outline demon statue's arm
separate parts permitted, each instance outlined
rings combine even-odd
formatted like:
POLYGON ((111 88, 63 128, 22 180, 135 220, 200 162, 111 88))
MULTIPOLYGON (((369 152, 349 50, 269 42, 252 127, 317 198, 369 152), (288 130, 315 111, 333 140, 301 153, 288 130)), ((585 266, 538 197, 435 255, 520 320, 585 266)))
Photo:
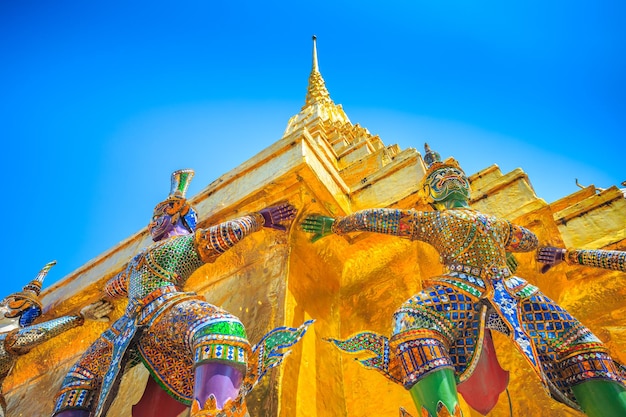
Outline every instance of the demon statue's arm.
POLYGON ((546 272, 550 267, 558 264, 564 261, 568 264, 573 265, 581 265, 626 272, 626 251, 608 250, 574 249, 570 250, 552 246, 543 246, 537 252, 537 261, 544 264, 541 272, 546 272))
POLYGON ((302 227, 305 232, 314 233, 311 239, 312 243, 321 238, 334 233, 341 235, 352 232, 373 232, 393 235, 410 239, 417 238, 416 233, 418 230, 417 225, 424 223, 423 217, 429 215, 429 213, 407 210, 380 208, 362 210, 344 217, 334 218, 316 214, 310 215, 303 220, 302 227))
POLYGON ((212 263, 222 254, 231 248, 248 235, 259 230, 263 227, 285 230, 285 227, 279 224, 280 222, 291 219, 295 216, 296 208, 290 204, 287 203, 267 208, 255 213, 221 223, 210 227, 206 229, 198 229, 195 233, 195 245, 201 259, 207 263, 212 263))
POLYGON ((102 321, 108 321, 107 315, 112 309, 111 304, 102 300, 84 307, 78 315, 70 315, 61 317, 40 323, 32 324, 29 326, 15 330, 8 334, 5 340, 5 347, 8 352, 19 354, 25 353, 34 347, 39 345, 68 330, 83 324, 85 320, 102 321))

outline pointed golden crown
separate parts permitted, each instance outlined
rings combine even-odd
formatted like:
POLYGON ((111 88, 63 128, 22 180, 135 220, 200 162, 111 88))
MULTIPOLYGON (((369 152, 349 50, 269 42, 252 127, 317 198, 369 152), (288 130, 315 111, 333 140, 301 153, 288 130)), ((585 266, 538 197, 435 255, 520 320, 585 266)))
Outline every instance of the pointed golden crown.
POLYGON ((51 268, 57 264, 56 260, 53 260, 45 265, 40 271, 36 277, 29 283, 23 287, 23 292, 31 292, 38 296, 40 294, 43 282, 46 276, 51 268))
POLYGON ((13 312, 6 314, 6 317, 15 317, 31 305, 35 305, 42 309, 42 304, 39 298, 43 281, 48 272, 56 263, 56 261, 51 261, 44 266, 33 280, 23 287, 23 291, 14 293, 4 299, 9 301, 8 306, 13 312))
POLYGON ((426 142, 424 146, 425 151, 423 159, 426 164, 427 168, 426 172, 423 178, 425 179, 433 172, 440 168, 445 167, 452 167, 460 170, 464 172, 455 158, 449 157, 443 162, 439 153, 435 151, 434 152, 426 142))
POLYGON ((173 217, 173 221, 177 220, 179 215, 184 217, 189 212, 191 207, 186 198, 186 193, 195 172, 191 169, 182 169, 173 172, 171 175, 171 180, 170 191, 167 199, 159 203, 155 208, 155 212, 159 211, 163 211, 173 217))
POLYGON ((186 197, 186 193, 190 183, 195 173, 193 169, 183 169, 175 171, 171 174, 171 179, 170 196, 178 196, 184 198, 186 197))

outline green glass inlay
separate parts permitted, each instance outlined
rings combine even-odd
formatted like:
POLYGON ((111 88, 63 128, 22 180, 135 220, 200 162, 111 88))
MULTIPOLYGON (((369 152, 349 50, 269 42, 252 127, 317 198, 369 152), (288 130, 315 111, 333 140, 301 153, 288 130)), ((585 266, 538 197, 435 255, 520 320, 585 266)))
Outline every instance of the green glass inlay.
POLYGON ((243 338, 247 338, 246 334, 245 329, 242 324, 238 323, 228 322, 221 322, 219 323, 215 323, 205 327, 198 332, 195 336, 196 339, 201 337, 205 335, 214 334, 219 334, 224 335, 235 336, 243 338))

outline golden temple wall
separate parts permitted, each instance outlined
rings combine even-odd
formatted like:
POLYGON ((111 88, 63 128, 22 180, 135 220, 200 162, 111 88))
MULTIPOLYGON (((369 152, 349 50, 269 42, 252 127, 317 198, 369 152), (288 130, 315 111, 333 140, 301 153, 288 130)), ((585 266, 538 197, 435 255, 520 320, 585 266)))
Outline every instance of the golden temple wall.
MULTIPOLYGON (((345 237, 331 236, 312 245, 307 235, 293 225, 287 234, 267 229, 256 233, 211 264, 199 269, 191 278, 187 287, 242 318, 253 344, 270 328, 282 325, 295 326, 312 317, 316 322, 279 369, 274 369, 248 399, 251 417, 346 417, 397 416, 400 405, 416 415, 408 392, 372 371, 366 370, 323 340, 330 337, 345 337, 364 329, 389 334, 392 313, 408 297, 422 288, 422 278, 441 272, 437 253, 426 244, 373 234, 355 234, 345 237)), ((385 146, 380 139, 361 127, 315 119, 309 123, 303 117, 298 128, 286 132, 284 137, 253 158, 214 181, 192 199, 198 211, 202 227, 257 210, 285 199, 299 208, 297 223, 305 214, 318 213, 339 216, 367 207, 421 208, 417 194, 417 183, 425 171, 421 154, 414 149, 401 150, 396 146, 385 146)), ((525 173, 520 168, 503 175, 495 165, 471 176, 474 207, 531 228, 543 242, 582 248, 605 248, 626 250, 626 199, 615 187, 599 192, 591 187, 549 205, 536 196, 525 173)), ((626 298, 625 273, 561 265, 542 275, 532 253, 517 255, 520 266, 518 272, 588 325, 622 362, 626 362, 626 298)), ((72 330, 21 357, 4 385, 10 417, 50 415, 54 394, 70 365, 108 325, 96 323, 72 330)), ((45 319, 76 311, 81 305, 98 299, 104 283, 150 240, 143 229, 44 292, 45 319)), ((575 416, 580 414, 550 399, 535 376, 505 336, 494 335, 502 367, 511 371, 510 386, 511 406, 504 393, 490 416, 510 416, 509 405, 515 416, 575 416)), ((139 399, 148 374, 140 365, 127 374, 109 417, 131 417, 131 405, 139 399)), ((113 319, 120 316, 126 303, 118 301, 113 319)), ((464 406, 467 416, 480 415, 464 406)))

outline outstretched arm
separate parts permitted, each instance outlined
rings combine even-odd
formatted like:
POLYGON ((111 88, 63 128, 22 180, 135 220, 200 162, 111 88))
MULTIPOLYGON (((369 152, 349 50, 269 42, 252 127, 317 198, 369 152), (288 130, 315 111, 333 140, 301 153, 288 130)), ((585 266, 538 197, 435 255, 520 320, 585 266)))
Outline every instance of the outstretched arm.
POLYGON ((287 228, 279 223, 292 219, 295 215, 296 211, 295 207, 288 203, 284 203, 264 209, 257 213, 252 214, 218 224, 207 229, 198 229, 195 234, 195 245, 201 259, 206 263, 214 262, 219 256, 231 248, 248 235, 259 230, 263 227, 271 228, 284 231, 287 228))
POLYGON ((329 217, 318 215, 311 215, 304 219, 302 223, 302 227, 305 232, 313 233, 311 240, 313 242, 332 233, 339 234, 344 234, 359 231, 375 232, 409 238, 413 237, 413 227, 416 221, 415 213, 408 210, 391 209, 381 208, 363 210, 347 216, 336 219, 329 217))
POLYGON ((5 346, 7 350, 16 354, 22 354, 39 345, 68 330, 83 324, 85 320, 102 321, 109 321, 107 316, 112 310, 112 304, 102 300, 82 308, 78 315, 69 315, 21 328, 7 335, 5 342, 5 346))
POLYGON ((540 247, 537 253, 537 261, 544 264, 541 271, 545 274, 551 267, 564 261, 571 265, 582 265, 626 272, 626 251, 596 250, 571 250, 550 246, 540 247))
POLYGON ((507 221, 509 228, 509 233, 505 244, 507 252, 528 252, 537 248, 538 244, 538 238, 534 233, 524 227, 513 224, 507 221))
POLYGON ((128 292, 128 272, 126 266, 123 271, 119 273, 112 278, 106 283, 104 288, 104 292, 108 297, 113 298, 123 297, 127 296, 128 292))

